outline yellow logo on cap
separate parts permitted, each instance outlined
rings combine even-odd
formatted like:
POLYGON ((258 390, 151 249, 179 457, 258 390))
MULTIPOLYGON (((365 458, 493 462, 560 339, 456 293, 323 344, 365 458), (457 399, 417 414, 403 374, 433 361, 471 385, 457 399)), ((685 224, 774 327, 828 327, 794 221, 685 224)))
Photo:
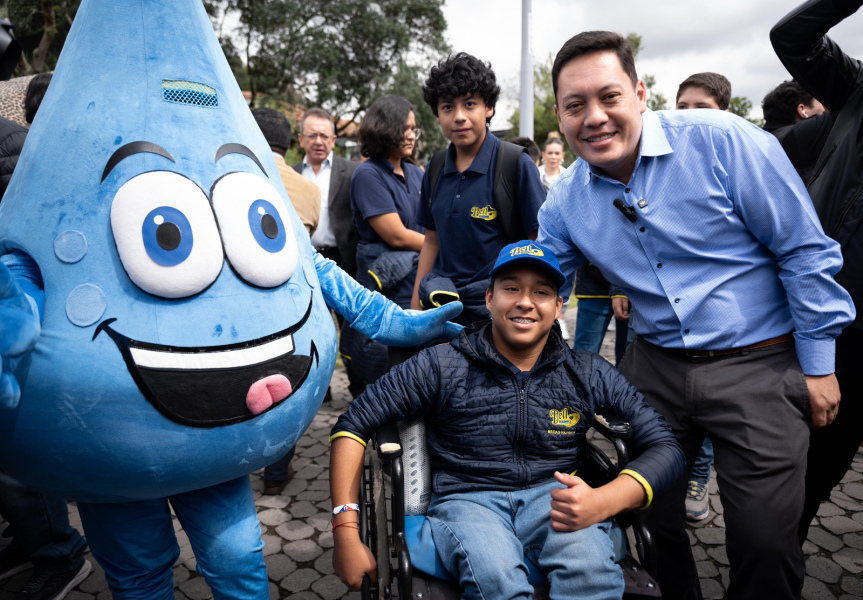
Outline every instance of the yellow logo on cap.
POLYGON ((542 250, 537 246, 532 243, 525 246, 516 247, 509 252, 511 256, 529 255, 542 257, 544 254, 542 250))
POLYGON ((475 218, 489 221, 495 219, 497 215, 496 209, 490 206, 483 207, 472 207, 471 212, 471 217, 475 218))

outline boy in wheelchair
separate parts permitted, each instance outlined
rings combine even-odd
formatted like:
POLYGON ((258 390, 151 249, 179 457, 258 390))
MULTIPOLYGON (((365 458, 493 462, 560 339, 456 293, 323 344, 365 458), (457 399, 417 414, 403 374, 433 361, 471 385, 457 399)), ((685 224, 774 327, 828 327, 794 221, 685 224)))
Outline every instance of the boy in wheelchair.
POLYGON ((434 543, 443 565, 460 583, 463 598, 530 598, 534 588, 529 584, 524 559, 529 556, 548 576, 551 598, 621 598, 624 587, 623 576, 614 562, 610 518, 623 511, 645 507, 684 472, 684 456, 669 427, 626 379, 599 355, 567 348, 555 324, 563 304, 558 292, 565 278, 553 253, 533 242, 525 241, 504 247, 493 269, 485 301, 493 319, 464 330, 454 342, 429 348, 391 370, 355 400, 333 428, 330 481, 334 510, 334 569, 342 581, 357 590, 365 574, 375 577, 375 559, 358 537, 356 503, 366 441, 382 424, 425 418, 433 473, 433 493, 428 512, 434 543), (575 475, 587 452, 586 434, 596 413, 613 413, 627 420, 634 430, 630 442, 635 457, 616 479, 596 490, 575 475))

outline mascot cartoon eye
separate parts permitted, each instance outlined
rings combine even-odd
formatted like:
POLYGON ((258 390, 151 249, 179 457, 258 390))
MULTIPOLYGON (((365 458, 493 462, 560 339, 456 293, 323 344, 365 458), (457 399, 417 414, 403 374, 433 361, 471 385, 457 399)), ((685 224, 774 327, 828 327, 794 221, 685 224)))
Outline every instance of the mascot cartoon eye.
POLYGON ((218 220, 227 257, 239 276, 252 285, 268 288, 277 286, 286 282, 294 272, 298 258, 298 248, 287 209, 281 196, 269 182, 259 176, 248 173, 237 172, 226 175, 217 182, 212 193, 213 206, 218 220))
POLYGON ((124 184, 115 195, 111 208, 111 226, 117 250, 124 268, 132 281, 147 293, 167 298, 181 298, 199 293, 215 281, 225 261, 218 229, 209 202, 200 188, 187 178, 172 172, 159 171, 141 174, 124 184))

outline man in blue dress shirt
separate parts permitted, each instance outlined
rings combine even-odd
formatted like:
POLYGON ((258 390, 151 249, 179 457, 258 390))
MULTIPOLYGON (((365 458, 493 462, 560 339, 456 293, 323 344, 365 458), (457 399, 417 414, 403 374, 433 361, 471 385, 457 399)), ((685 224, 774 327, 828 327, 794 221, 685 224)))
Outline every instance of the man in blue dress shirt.
MULTIPOLYGON (((646 109, 646 88, 636 75, 630 46, 621 36, 608 32, 585 32, 569 40, 557 55, 552 72, 560 128, 580 160, 561 177, 540 212, 539 242, 554 251, 568 280, 563 289, 570 289, 576 269, 588 259, 633 301, 633 327, 639 335, 619 367, 674 429, 691 467, 706 433, 712 438, 727 531, 726 544, 731 567, 728 598, 800 598, 805 563, 795 534, 801 512, 809 427, 823 427, 835 418, 840 397, 834 373, 834 339, 856 315, 848 293, 832 279, 843 263, 838 244, 824 235, 804 186, 776 139, 746 121, 721 110, 652 112, 646 109)), ((664 599, 701 598, 699 581, 684 524, 685 477, 655 501, 649 519, 658 545, 660 582, 664 599)), ((628 301, 616 298, 616 313, 629 313, 628 301)))

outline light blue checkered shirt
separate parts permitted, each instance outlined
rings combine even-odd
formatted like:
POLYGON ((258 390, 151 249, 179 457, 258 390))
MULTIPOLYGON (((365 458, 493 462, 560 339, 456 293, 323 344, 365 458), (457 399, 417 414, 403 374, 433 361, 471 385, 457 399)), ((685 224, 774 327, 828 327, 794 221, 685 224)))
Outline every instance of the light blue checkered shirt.
POLYGON ((834 372, 835 337, 853 320, 856 313, 848 293, 832 279, 843 264, 839 245, 823 232, 805 187, 775 137, 750 123, 725 111, 701 110, 645 112, 639 158, 628 186, 595 172, 581 159, 557 180, 541 210, 538 242, 555 252, 567 277, 566 290, 572 290, 576 270, 586 258, 599 267, 608 280, 621 288, 633 302, 633 328, 649 342, 663 347, 719 350, 745 346, 795 331, 796 350, 804 374, 822 375, 834 372), (633 224, 612 204, 617 197, 635 209, 638 220, 633 224))

